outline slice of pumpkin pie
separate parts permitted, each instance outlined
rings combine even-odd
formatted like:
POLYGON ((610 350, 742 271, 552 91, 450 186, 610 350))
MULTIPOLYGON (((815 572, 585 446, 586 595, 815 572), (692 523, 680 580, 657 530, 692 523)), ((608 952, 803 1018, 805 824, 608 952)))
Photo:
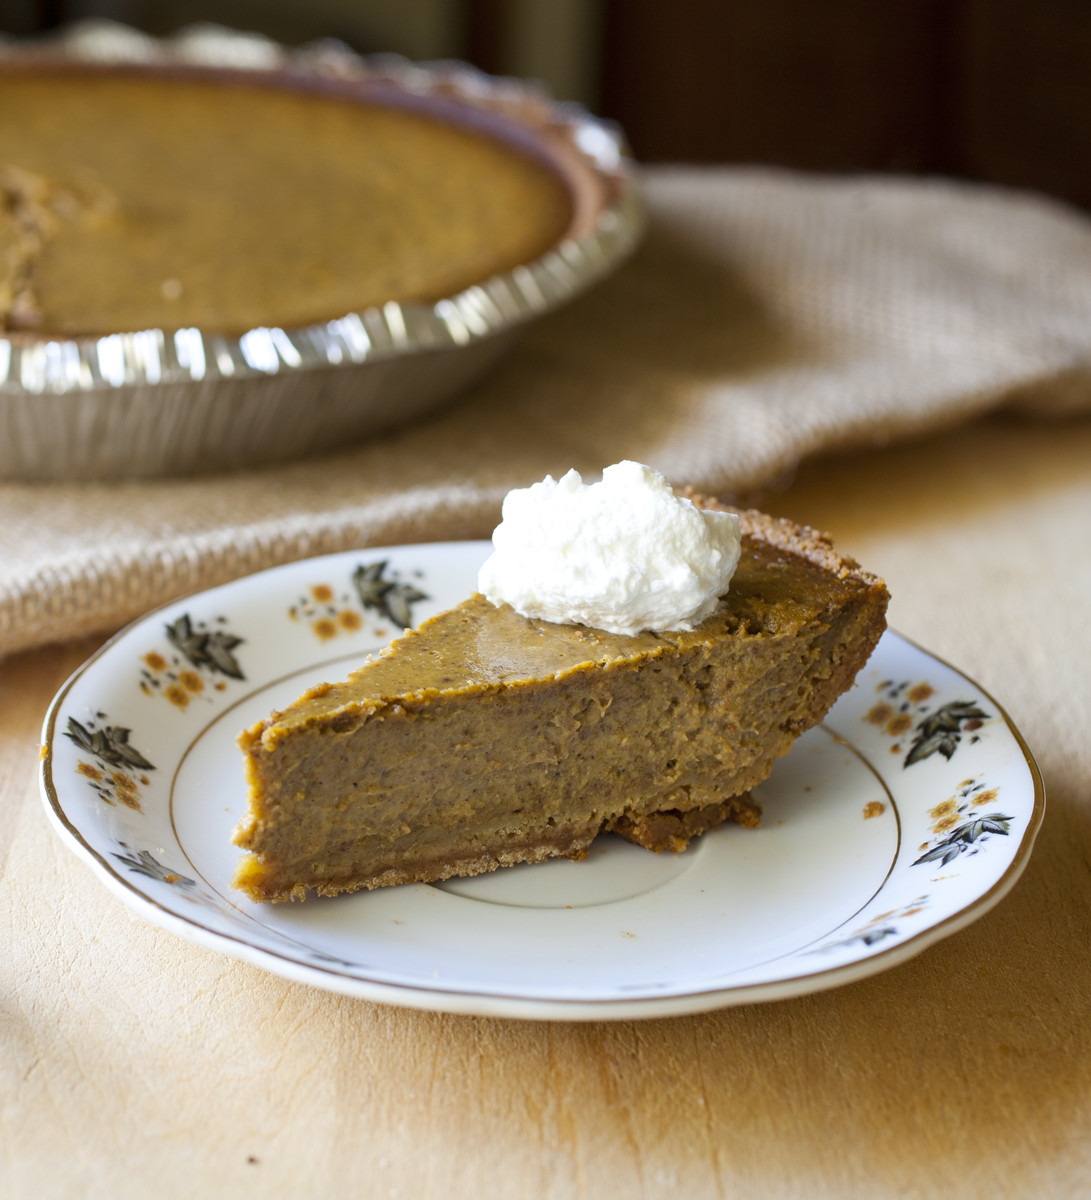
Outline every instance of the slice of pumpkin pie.
MULTIPOLYGON (((736 547, 711 551, 738 561, 724 596, 715 593, 669 629, 625 632, 528 615, 478 594, 408 632, 342 682, 313 687, 291 706, 240 734, 250 792, 249 809, 233 835, 244 854, 234 884, 255 900, 274 901, 479 873, 554 856, 582 857, 599 832, 615 831, 651 849, 683 849, 691 837, 727 819, 756 826, 760 813, 747 791, 763 780, 797 736, 821 720, 863 666, 885 627, 886 585, 834 551, 823 534, 749 510, 730 516, 736 547)), ((728 511, 708 500, 671 498, 706 518, 728 511)), ((700 575, 702 570, 657 564, 650 587, 669 575, 700 575)), ((569 553, 563 521, 553 520, 551 537, 569 553)), ((593 520, 600 541, 626 542, 593 520)), ((549 563, 550 547, 538 543, 535 556, 549 563)), ((598 569, 601 546, 584 559, 598 569)), ((626 625, 613 614, 603 624, 626 625)))

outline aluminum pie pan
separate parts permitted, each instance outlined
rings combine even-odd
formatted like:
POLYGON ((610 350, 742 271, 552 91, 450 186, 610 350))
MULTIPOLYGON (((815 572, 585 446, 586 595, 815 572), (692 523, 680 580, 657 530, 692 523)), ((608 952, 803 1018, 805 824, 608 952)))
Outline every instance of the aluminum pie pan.
POLYGON ((200 473, 266 465, 340 448, 425 413, 458 395, 491 367, 528 323, 574 298, 618 267, 638 244, 645 223, 640 191, 619 130, 575 105, 554 103, 534 84, 491 77, 461 63, 414 64, 389 56, 364 58, 330 42, 289 50, 259 37, 206 27, 158 40, 112 24, 94 23, 33 47, 0 48, 0 64, 66 63, 154 71, 221 73, 333 90, 375 86, 486 124, 508 125, 514 136, 538 139, 572 188, 575 212, 567 236, 540 258, 430 304, 391 302, 303 328, 258 327, 234 337, 198 329, 148 329, 69 339, 13 333, 0 334, 0 479, 33 481, 111 480, 200 473))

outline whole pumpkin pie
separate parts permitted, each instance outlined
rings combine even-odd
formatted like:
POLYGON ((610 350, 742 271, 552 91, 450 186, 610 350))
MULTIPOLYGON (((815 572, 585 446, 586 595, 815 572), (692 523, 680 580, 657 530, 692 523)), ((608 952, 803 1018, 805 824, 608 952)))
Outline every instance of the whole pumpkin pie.
POLYGON ((385 90, 226 72, 27 66, 9 62, 0 71, 0 330, 68 337, 187 326, 232 335, 260 326, 301 327, 390 302, 434 301, 538 258, 573 229, 577 206, 570 175, 515 122, 491 121, 451 104, 385 90))
POLYGON ((760 813, 748 794, 801 733, 820 721, 864 664, 885 628, 886 587, 813 531, 754 512, 742 512, 742 554, 729 590, 715 612, 690 632, 622 634, 531 619, 477 595, 407 633, 341 683, 320 685, 239 736, 249 784, 249 808, 233 840, 246 851, 233 882, 256 901, 276 901, 483 872, 555 856, 581 857, 599 832, 615 831, 652 850, 683 849, 689 838, 727 819, 754 826, 760 813))

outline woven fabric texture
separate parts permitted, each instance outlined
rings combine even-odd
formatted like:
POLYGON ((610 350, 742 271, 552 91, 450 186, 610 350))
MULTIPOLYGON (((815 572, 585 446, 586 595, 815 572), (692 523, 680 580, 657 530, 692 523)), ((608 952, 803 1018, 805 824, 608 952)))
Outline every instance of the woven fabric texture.
POLYGON ((476 389, 430 417, 334 455, 268 469, 192 479, 90 485, 0 483, 0 654, 90 633, 106 633, 154 606, 253 570, 313 554, 367 545, 488 536, 506 490, 576 466, 589 478, 619 458, 635 458, 710 493, 737 497, 776 480, 807 455, 923 434, 1003 406, 1051 419, 1091 408, 1091 221, 1042 197, 938 181, 819 177, 756 169, 659 167, 643 172, 651 225, 644 245, 619 273, 574 303, 529 327, 508 357, 476 389))

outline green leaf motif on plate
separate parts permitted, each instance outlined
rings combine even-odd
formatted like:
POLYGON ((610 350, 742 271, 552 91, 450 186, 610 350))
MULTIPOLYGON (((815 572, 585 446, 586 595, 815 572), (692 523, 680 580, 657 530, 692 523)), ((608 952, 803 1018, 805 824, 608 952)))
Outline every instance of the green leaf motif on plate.
POLYGON ((184 888, 196 887, 196 881, 163 865, 149 852, 145 850, 134 852, 124 843, 119 843, 128 853, 113 852, 113 856, 123 863, 133 872, 155 880, 184 888))
POLYGON ((65 733, 78 747, 108 765, 124 769, 155 770, 155 766, 129 743, 130 729, 119 726, 107 726, 91 730, 70 715, 65 733))
POLYGON ((383 560, 376 563, 358 566, 353 575, 353 581, 364 609, 375 609, 401 629, 412 627, 412 604, 430 598, 412 584, 384 577, 389 561, 383 560))
POLYGON ((998 812, 977 816, 959 825, 914 861, 913 865, 935 862, 946 865, 974 846, 978 842, 989 835, 1009 835, 1012 817, 998 812))
POLYGON ((903 764, 906 768, 938 752, 949 761, 960 744, 963 728, 974 729, 991 716, 972 702, 956 701, 944 705, 918 722, 914 741, 903 764))
POLYGON ((166 626, 166 633, 169 641, 194 667, 206 669, 214 673, 219 673, 236 680, 244 680, 245 677, 233 652, 245 640, 221 629, 211 630, 199 624, 194 624, 189 614, 185 614, 166 626))

